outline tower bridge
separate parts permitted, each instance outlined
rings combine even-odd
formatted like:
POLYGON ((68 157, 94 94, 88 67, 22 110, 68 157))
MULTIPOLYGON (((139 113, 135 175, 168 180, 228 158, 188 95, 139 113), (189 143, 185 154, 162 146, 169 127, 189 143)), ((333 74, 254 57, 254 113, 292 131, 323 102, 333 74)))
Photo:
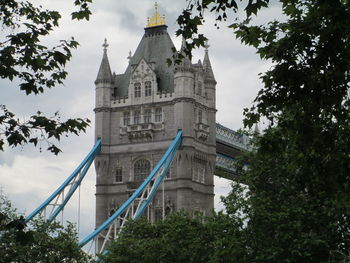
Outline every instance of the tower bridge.
MULTIPOLYGON (((91 164, 95 161, 96 179, 96 229, 79 243, 81 247, 93 240, 97 240, 98 252, 104 251, 106 243, 112 238, 116 238, 119 232, 129 218, 136 219, 145 214, 152 223, 179 209, 199 211, 206 215, 210 215, 214 207, 214 173, 232 180, 237 176, 233 167, 234 159, 243 152, 249 150, 249 138, 216 122, 216 81, 209 57, 208 45, 205 50, 203 59, 194 64, 188 56, 184 56, 180 64, 167 66, 166 60, 172 57, 175 47, 168 33, 164 17, 160 16, 156 7, 154 15, 149 19, 144 33, 134 54, 128 54, 129 64, 123 73, 112 73, 107 53, 107 39, 103 45, 103 55, 95 83, 95 146, 79 166, 54 193, 26 218, 26 223, 52 205, 52 212, 48 217, 50 222, 60 213, 82 181, 91 164)), ((179 52, 184 54, 185 42, 183 42, 179 52)))
MULTIPOLYGON (((96 80, 95 131, 96 140, 102 139, 101 153, 95 159, 96 176, 96 226, 100 225, 112 212, 119 208, 143 181, 161 157, 179 129, 182 129, 182 144, 175 156, 164 182, 164 193, 155 195, 149 215, 152 222, 161 218, 164 202, 166 214, 179 209, 197 210, 209 215, 214 207, 214 186, 213 179, 215 171, 229 179, 235 176, 232 166, 233 160, 238 154, 248 149, 248 137, 216 123, 216 81, 209 57, 208 45, 203 58, 194 64, 187 55, 178 65, 167 65, 166 60, 172 57, 175 47, 168 33, 164 17, 160 17, 157 8, 154 14, 149 20, 136 51, 128 56, 129 64, 123 73, 112 73, 107 54, 107 40, 103 45, 103 56, 96 80)), ((179 52, 184 54, 184 41, 179 52)))

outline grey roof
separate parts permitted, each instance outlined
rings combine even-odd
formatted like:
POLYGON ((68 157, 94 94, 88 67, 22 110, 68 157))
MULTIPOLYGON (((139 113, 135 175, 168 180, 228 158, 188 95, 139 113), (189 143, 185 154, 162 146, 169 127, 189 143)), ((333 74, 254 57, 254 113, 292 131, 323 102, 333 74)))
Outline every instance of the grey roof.
POLYGON ((206 78, 207 80, 211 80, 216 82, 215 79, 214 75, 210 61, 208 53, 208 52, 207 48, 205 51, 205 55, 203 61, 203 67, 206 73, 206 78))
POLYGON ((157 75, 158 88, 162 91, 174 91, 174 65, 168 66, 166 62, 167 59, 172 57, 174 45, 167 31, 167 26, 165 25, 160 26, 145 28, 145 33, 142 38, 134 54, 130 60, 129 66, 127 68, 124 74, 117 75, 115 81, 118 91, 117 91, 119 96, 126 96, 131 73, 132 71, 132 65, 136 65, 140 62, 142 58, 149 63, 155 63, 155 71, 157 75))
POLYGON ((110 82, 112 79, 112 75, 108 59, 106 50, 104 50, 103 58, 102 59, 98 73, 95 83, 97 84, 98 83, 110 82))

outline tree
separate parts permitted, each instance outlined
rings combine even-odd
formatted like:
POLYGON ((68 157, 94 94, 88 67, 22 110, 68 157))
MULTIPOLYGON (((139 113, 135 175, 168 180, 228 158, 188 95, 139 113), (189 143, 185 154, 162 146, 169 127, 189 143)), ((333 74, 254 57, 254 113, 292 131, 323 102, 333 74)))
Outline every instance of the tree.
POLYGON ((129 222, 117 240, 112 242, 108 249, 109 253, 105 256, 102 256, 103 262, 109 263, 128 262, 136 262, 140 263, 145 262, 161 262, 165 263, 188 262, 220 262, 224 263, 237 262, 243 254, 238 251, 244 252, 243 245, 236 242, 238 239, 236 228, 232 227, 232 223, 230 219, 227 215, 221 214, 208 218, 198 215, 194 216, 182 211, 174 213, 165 218, 164 221, 159 221, 154 224, 149 223, 144 219, 129 222), (236 257, 232 257, 232 250, 236 251, 236 257))
MULTIPOLYGON (((246 190, 236 182, 230 196, 225 200, 228 212, 237 223, 244 217, 246 225, 242 241, 247 244, 246 252, 247 260, 242 262, 334 262, 349 261, 350 241, 350 147, 348 141, 350 134, 350 112, 349 87, 350 65, 350 2, 343 0, 279 0, 284 17, 282 21, 273 20, 265 25, 256 25, 252 15, 259 14, 259 10, 270 5, 268 0, 246 1, 244 8, 247 18, 243 21, 236 20, 229 26, 243 43, 254 47, 262 59, 273 61, 273 67, 261 75, 263 86, 255 99, 253 107, 244 110, 246 127, 250 128, 261 119, 267 119, 267 126, 262 135, 255 139, 255 150, 245 156, 239 163, 242 181, 249 186, 246 190), (245 162, 250 164, 249 170, 242 169, 245 162), (343 255, 337 260, 335 255, 343 255)), ((207 11, 215 13, 217 22, 228 19, 239 9, 235 1, 220 1, 205 0, 191 1, 178 20, 180 27, 179 33, 189 40, 189 51, 196 46, 201 46, 205 37, 199 33, 198 26, 202 24, 207 11)))
POLYGON ((72 224, 68 224, 66 228, 56 222, 49 224, 39 219, 29 226, 26 226, 23 216, 18 216, 15 210, 8 199, 4 195, 0 195, 0 257, 3 262, 23 263, 28 262, 70 262, 85 263, 92 262, 91 258, 78 246, 78 242, 77 235, 72 224))
MULTIPOLYGON (((16 80, 20 81, 19 88, 27 94, 25 95, 43 93, 45 89, 54 87, 59 84, 62 84, 67 75, 64 67, 71 57, 71 50, 77 47, 78 43, 73 38, 69 40, 60 40, 59 44, 53 47, 47 47, 42 44, 42 38, 49 35, 58 25, 61 16, 57 11, 47 10, 42 7, 36 7, 28 1, 8 0, 0 0, 0 19, 2 36, 0 39, 0 75, 1 79, 16 80)), ((51 117, 46 117, 39 111, 35 114, 31 116, 29 120, 23 121, 19 120, 14 113, 7 109, 5 105, 0 105, 0 150, 3 150, 6 142, 10 146, 15 146, 29 143, 36 146, 43 141, 47 142, 48 147, 47 150, 52 152, 57 155, 61 151, 50 139, 60 140, 61 137, 70 133, 77 134, 87 128, 89 124, 89 120, 80 118, 61 121, 57 112, 51 117)), ((88 19, 91 13, 87 5, 93 0, 75 0, 74 5, 79 9, 72 13, 72 19, 88 19)))

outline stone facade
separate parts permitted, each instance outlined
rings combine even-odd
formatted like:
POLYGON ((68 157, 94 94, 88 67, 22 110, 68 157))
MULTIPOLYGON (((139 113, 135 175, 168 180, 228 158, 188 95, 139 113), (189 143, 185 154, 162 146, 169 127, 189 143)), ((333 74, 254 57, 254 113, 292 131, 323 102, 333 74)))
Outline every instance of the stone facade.
POLYGON ((98 226, 128 198, 158 162, 176 135, 178 129, 183 129, 183 142, 173 161, 170 171, 164 183, 164 198, 161 190, 159 190, 147 212, 151 221, 155 221, 170 212, 181 209, 190 210, 197 210, 209 215, 213 209, 213 179, 215 167, 216 150, 215 141, 215 89, 216 83, 211 67, 207 48, 205 52, 204 60, 194 64, 186 57, 179 65, 169 67, 166 63, 166 59, 172 56, 172 50, 174 46, 168 34, 166 25, 159 25, 145 28, 145 33, 134 55, 129 57, 129 65, 123 74, 116 75, 111 72, 107 55, 107 46, 105 42, 103 57, 96 81, 95 131, 96 139, 101 137, 102 143, 101 153, 96 157, 95 163, 96 173, 96 225, 98 226))

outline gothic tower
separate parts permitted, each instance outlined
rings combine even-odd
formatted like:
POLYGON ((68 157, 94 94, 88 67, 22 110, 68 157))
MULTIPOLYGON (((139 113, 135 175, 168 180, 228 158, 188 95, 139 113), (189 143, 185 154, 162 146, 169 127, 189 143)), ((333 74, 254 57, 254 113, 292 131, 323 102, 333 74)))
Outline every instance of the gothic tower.
POLYGON ((156 8, 154 16, 149 20, 143 36, 134 54, 129 56, 129 65, 123 74, 112 74, 107 56, 107 44, 105 40, 102 60, 96 81, 96 105, 95 109, 96 125, 95 130, 96 138, 102 138, 102 149, 95 161, 96 175, 96 226, 100 225, 109 215, 127 199, 146 177, 161 158, 179 129, 183 129, 183 142, 174 159, 164 184, 164 192, 157 193, 147 213, 152 222, 173 211, 181 209, 200 211, 209 215, 213 208, 213 175, 215 167, 216 148, 215 141, 215 89, 216 83, 206 47, 204 60, 194 64, 187 57, 178 65, 167 66, 166 59, 172 57, 174 45, 168 33, 164 18, 160 16, 156 8))

